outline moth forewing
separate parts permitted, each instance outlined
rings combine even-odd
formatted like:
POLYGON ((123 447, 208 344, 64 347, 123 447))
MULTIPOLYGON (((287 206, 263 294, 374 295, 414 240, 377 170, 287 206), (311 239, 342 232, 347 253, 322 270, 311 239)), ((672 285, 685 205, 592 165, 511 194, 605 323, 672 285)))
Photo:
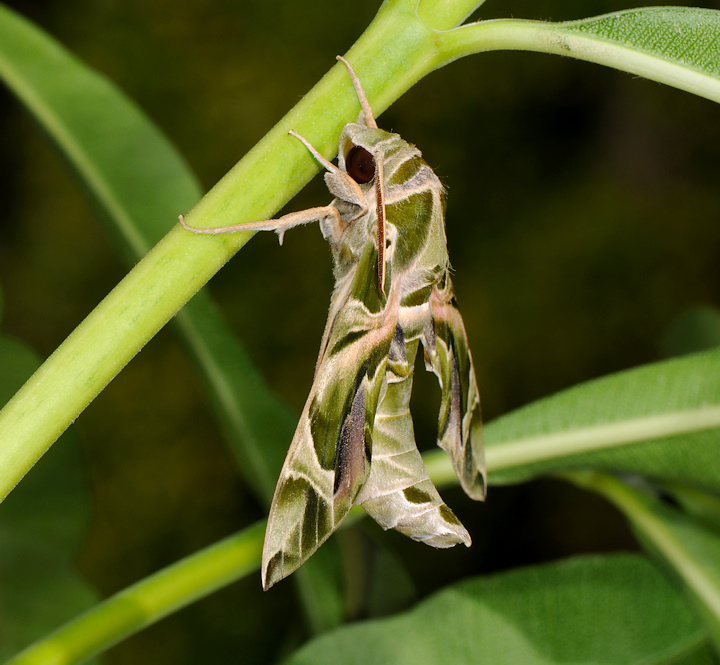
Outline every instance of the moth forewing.
POLYGON ((263 586, 267 588, 292 572, 316 550, 339 525, 355 503, 369 473, 376 410, 384 383, 390 347, 396 325, 394 314, 398 307, 385 309, 374 269, 378 256, 372 242, 368 242, 355 271, 350 271, 340 281, 338 292, 343 299, 342 305, 333 302, 334 319, 328 324, 312 387, 282 471, 271 507, 263 552, 263 586), (374 277, 369 279, 365 273, 369 268, 374 277))
POLYGON ((290 214, 278 219, 213 229, 198 229, 179 219, 187 230, 207 234, 261 230, 275 230, 281 239, 287 228, 317 220, 331 247, 336 282, 313 383, 279 479, 270 510, 263 551, 262 578, 265 589, 297 569, 328 538, 355 504, 360 504, 385 528, 395 528, 415 539, 440 548, 462 543, 470 545, 470 535, 443 501, 430 480, 415 442, 409 404, 417 345, 424 345, 427 368, 437 374, 442 391, 438 444, 448 452, 464 488, 474 499, 484 498, 485 474, 479 423, 479 397, 464 328, 452 294, 444 226, 444 200, 442 186, 417 149, 397 135, 378 129, 359 81, 349 64, 338 56, 348 70, 362 108, 358 121, 345 126, 339 141, 339 167, 329 163, 305 138, 293 133, 326 169, 325 180, 335 198, 330 205, 290 214))

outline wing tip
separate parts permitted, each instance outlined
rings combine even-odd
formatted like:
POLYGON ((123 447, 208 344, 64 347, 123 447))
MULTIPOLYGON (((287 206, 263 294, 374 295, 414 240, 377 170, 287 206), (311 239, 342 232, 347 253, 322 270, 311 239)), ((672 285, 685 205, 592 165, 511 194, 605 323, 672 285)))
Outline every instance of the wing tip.
POLYGON ((302 561, 298 561, 294 562, 288 559, 282 551, 278 550, 270 557, 263 556, 261 571, 261 579, 263 590, 267 591, 276 583, 287 577, 297 569, 301 565, 302 561))
POLYGON ((484 469, 474 469, 471 473, 458 475, 464 492, 472 499, 476 501, 485 501, 487 494, 487 481, 484 469))

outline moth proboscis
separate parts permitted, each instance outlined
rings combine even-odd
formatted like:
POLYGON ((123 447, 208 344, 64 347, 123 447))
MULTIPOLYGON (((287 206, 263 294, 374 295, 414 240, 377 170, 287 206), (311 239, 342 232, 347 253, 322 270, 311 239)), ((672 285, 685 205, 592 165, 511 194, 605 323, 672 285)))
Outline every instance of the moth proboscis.
POLYGON ((426 368, 436 374, 442 391, 437 444, 448 453, 464 491, 475 500, 485 499, 486 479, 478 389, 464 325, 453 292, 444 223, 444 193, 440 181, 421 156, 421 152, 398 135, 379 129, 364 91, 350 64, 338 55, 347 70, 362 108, 357 122, 345 125, 339 140, 338 167, 326 159, 301 135, 291 132, 326 170, 325 182, 335 198, 329 205, 292 213, 276 219, 216 228, 190 227, 180 215, 184 228, 199 234, 268 230, 277 232, 281 242, 288 228, 316 221, 332 249, 336 284, 317 362, 313 383, 279 478, 269 514, 262 559, 262 582, 265 590, 297 569, 336 529, 354 504, 359 504, 385 529, 394 528, 414 539, 439 548, 471 543, 470 535, 441 498, 430 479, 416 445, 409 406, 417 344, 422 343, 426 368))

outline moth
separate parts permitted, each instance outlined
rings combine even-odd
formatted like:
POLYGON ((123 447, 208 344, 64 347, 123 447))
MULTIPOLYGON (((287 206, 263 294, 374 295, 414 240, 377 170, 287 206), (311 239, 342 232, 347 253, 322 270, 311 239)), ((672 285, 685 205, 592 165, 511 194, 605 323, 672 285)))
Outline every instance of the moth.
POLYGON ((444 192, 440 181, 421 156, 421 152, 398 135, 379 129, 359 80, 347 60, 337 56, 346 67, 362 109, 357 122, 346 125, 340 137, 338 167, 323 157, 305 138, 291 131, 326 170, 325 182, 335 198, 329 205, 292 213, 276 219, 216 228, 190 227, 181 216, 183 227, 198 234, 274 230, 282 243, 284 232, 297 225, 317 221, 332 250, 336 283, 318 357, 313 383, 277 484, 268 519, 262 558, 262 583, 265 590, 300 567, 337 528, 353 506, 358 504, 385 529, 394 528, 414 539, 440 549, 471 541, 469 533, 443 501, 429 477, 416 445, 409 406, 416 353, 422 343, 426 368, 436 374, 442 391, 437 444, 448 453, 465 493, 477 501, 485 498, 486 480, 478 388, 464 325, 453 292, 444 223, 444 192))

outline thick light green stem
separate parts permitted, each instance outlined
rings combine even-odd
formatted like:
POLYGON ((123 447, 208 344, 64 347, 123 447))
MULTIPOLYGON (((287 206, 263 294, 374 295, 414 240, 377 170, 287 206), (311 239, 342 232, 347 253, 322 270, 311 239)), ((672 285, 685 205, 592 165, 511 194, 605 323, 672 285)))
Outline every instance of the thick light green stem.
POLYGON ((465 21, 472 12, 485 2, 485 0, 472 0, 468 1, 448 0, 417 0, 417 13, 419 18, 427 25, 438 31, 448 30, 465 21))

